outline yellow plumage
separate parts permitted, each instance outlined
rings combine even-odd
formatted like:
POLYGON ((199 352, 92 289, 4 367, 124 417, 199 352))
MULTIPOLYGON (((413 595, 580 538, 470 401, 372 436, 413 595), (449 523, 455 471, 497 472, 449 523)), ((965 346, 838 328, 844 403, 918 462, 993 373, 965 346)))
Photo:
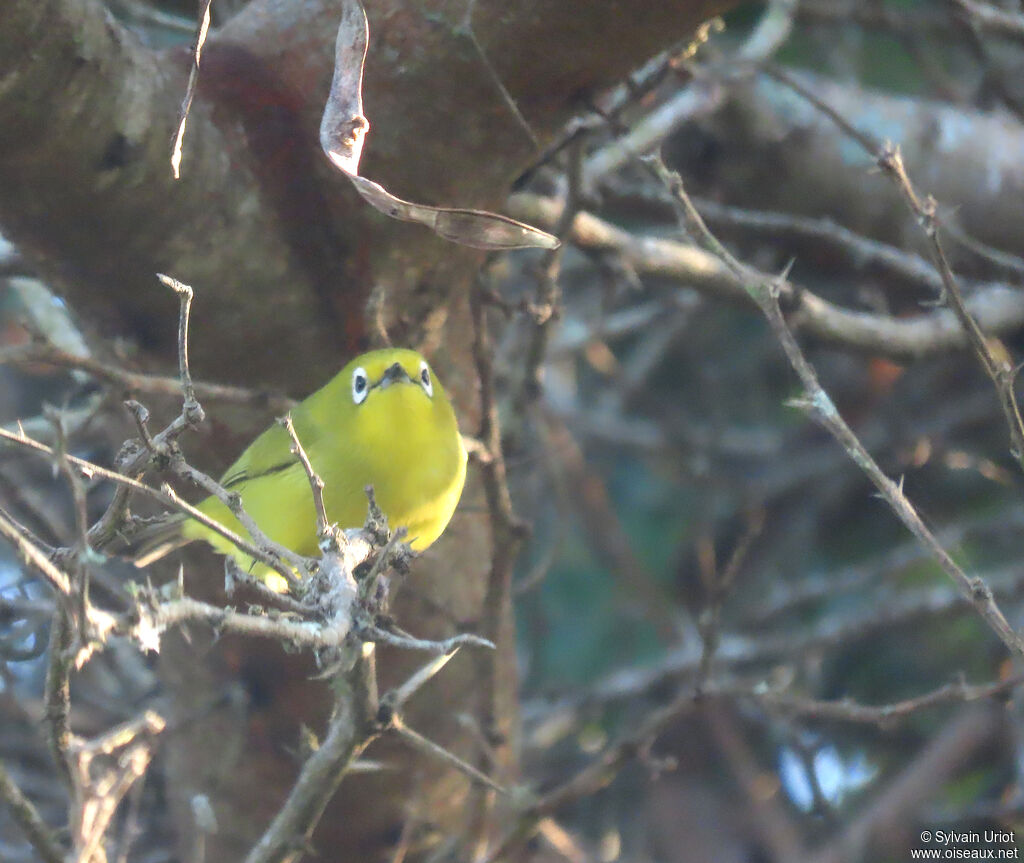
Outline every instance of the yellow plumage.
MULTIPOLYGON (((362 526, 367 514, 366 486, 371 485, 391 528, 407 527, 409 541, 415 550, 425 549, 437 539, 451 518, 462 491, 466 467, 466 454, 451 404, 426 361, 414 350, 384 349, 357 356, 337 376, 291 411, 295 430, 313 466, 325 484, 324 496, 328 519, 343 528, 362 526)), ((241 496, 244 508, 271 539, 303 555, 317 555, 316 520, 309 483, 305 471, 291 451, 287 431, 277 423, 259 435, 225 473, 220 483, 241 496)), ((184 521, 180 531, 184 540, 205 540, 222 553, 232 555, 247 569, 253 562, 228 542, 196 521, 184 521)), ((212 496, 197 508, 242 536, 247 534, 227 508, 212 496)))

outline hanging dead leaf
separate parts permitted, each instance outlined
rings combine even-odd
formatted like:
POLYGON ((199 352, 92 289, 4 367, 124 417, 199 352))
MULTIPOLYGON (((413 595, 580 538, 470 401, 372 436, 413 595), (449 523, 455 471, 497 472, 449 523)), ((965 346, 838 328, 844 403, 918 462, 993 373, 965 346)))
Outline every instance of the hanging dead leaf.
POLYGON ((344 3, 336 41, 336 60, 333 80, 320 127, 321 146, 329 158, 352 182, 363 199, 378 210, 391 218, 423 224, 450 241, 480 249, 503 250, 534 247, 548 249, 558 248, 559 240, 552 235, 526 224, 496 213, 472 209, 437 207, 414 203, 394 196, 379 184, 359 175, 358 168, 364 141, 370 125, 363 113, 361 87, 368 40, 368 22, 359 0, 348 0, 344 3))

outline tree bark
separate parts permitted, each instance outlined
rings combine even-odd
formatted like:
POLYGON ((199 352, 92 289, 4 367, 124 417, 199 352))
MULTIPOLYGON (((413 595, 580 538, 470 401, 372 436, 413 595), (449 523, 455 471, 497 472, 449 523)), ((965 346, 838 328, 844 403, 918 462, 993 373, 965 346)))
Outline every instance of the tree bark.
MULTIPOLYGON (((35 260, 82 313, 105 323, 108 332, 129 333, 164 349, 168 306, 151 274, 163 270, 197 288, 193 341, 197 374, 306 391, 363 341, 362 305, 374 284, 386 291, 397 339, 418 341, 443 318, 435 314, 481 259, 480 253, 447 245, 419 227, 390 222, 365 207, 320 152, 316 132, 330 82, 339 6, 327 0, 256 0, 209 38, 186 136, 181 181, 172 180, 168 153, 189 65, 186 50, 152 51, 113 20, 97 0, 10 0, 0 17, 0 228, 35 260), (304 351, 301 362, 281 362, 299 338, 317 351, 304 351)), ((499 206, 510 181, 537 150, 488 71, 492 67, 541 141, 581 108, 581 98, 613 82, 660 49, 688 36, 698 21, 727 4, 718 0, 631 3, 603 0, 584 10, 553 2, 503 3, 446 0, 428 15, 408 0, 389 0, 369 7, 371 33, 365 86, 366 108, 372 126, 362 169, 404 198, 460 206, 499 206)))

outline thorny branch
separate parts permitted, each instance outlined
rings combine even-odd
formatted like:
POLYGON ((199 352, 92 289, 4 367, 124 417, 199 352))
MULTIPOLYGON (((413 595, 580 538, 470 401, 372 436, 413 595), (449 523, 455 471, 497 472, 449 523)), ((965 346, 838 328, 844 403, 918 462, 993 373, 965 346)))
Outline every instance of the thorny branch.
POLYGON ((718 256, 743 284, 767 318, 791 365, 799 377, 805 392, 805 398, 797 404, 825 426, 843 447, 853 461, 869 478, 900 520, 930 551, 932 555, 1011 653, 1024 656, 1024 640, 1009 623, 996 602, 988 585, 978 576, 969 577, 940 545, 903 492, 902 485, 890 479, 881 469, 836 409, 831 399, 818 382, 817 374, 804 355, 787 324, 779 303, 782 286, 786 285, 786 276, 772 277, 761 274, 737 260, 711 233, 686 193, 679 175, 668 171, 659 159, 649 163, 655 175, 671 192, 680 207, 680 213, 685 225, 699 241, 718 256))
POLYGON ((1014 457, 1024 471, 1024 422, 1015 392, 1016 371, 1011 362, 996 357, 989 341, 967 306, 942 244, 939 232, 938 204, 931 196, 921 200, 908 177, 898 146, 891 143, 879 144, 873 137, 857 128, 830 106, 824 103, 791 74, 777 69, 770 72, 771 76, 791 88, 831 120, 850 139, 857 142, 895 184, 920 225, 928 241, 930 254, 942 280, 941 300, 952 308, 981 366, 994 385, 1009 430, 1014 457))
POLYGON ((491 779, 443 748, 407 726, 400 711, 408 699, 444 666, 458 648, 453 644, 449 651, 429 662, 398 688, 378 698, 372 651, 363 649, 351 670, 339 675, 333 682, 337 692, 326 736, 304 764, 297 780, 282 807, 246 859, 246 863, 289 863, 302 857, 308 848, 312 833, 329 800, 358 756, 376 739, 386 733, 392 733, 419 750, 462 772, 474 781, 491 788, 499 787, 491 779))
POLYGON ((309 843, 312 832, 350 765, 380 732, 373 725, 375 706, 372 697, 372 683, 366 676, 372 672, 366 658, 359 657, 351 671, 336 680, 337 693, 326 735, 304 764, 287 798, 264 833, 247 856, 245 863, 283 863, 300 859, 309 843))
POLYGON ((1007 695, 1024 683, 1024 676, 1018 674, 997 682, 972 686, 963 681, 948 684, 919 696, 884 705, 864 705, 847 698, 836 701, 823 701, 785 692, 777 692, 765 687, 755 687, 744 693, 740 688, 727 685, 716 687, 716 694, 751 700, 761 705, 765 710, 817 721, 873 725, 885 731, 916 713, 942 705, 973 702, 1007 695))
MULTIPOLYGON (((124 473, 108 469, 78 457, 68 455, 67 460, 87 478, 109 480, 125 492, 136 492, 155 500, 171 510, 177 510, 199 521, 231 542, 242 551, 275 570, 287 580, 294 581, 295 576, 282 561, 287 560, 303 567, 305 562, 289 550, 274 546, 243 511, 238 500, 209 477, 194 469, 177 456, 171 464, 171 468, 220 498, 223 503, 235 512, 243 526, 250 522, 259 546, 235 534, 184 501, 167 485, 156 489, 124 473)), ((90 528, 89 535, 99 537, 92 542, 98 547, 105 545, 104 537, 114 538, 126 525, 125 518, 128 496, 120 497, 116 493, 108 511, 113 516, 108 519, 106 514, 90 528)), ((0 429, 0 439, 49 456, 55 456, 55 450, 30 438, 0 429)), ((45 567, 40 563, 41 570, 49 579, 58 579, 55 584, 62 592, 70 594, 70 587, 63 588, 59 586, 66 576, 53 566, 45 567)), ((164 432, 152 439, 155 452, 159 455, 167 437, 164 432)), ((0 531, 4 530, 3 520, 0 516, 0 531)))
MULTIPOLYGON (((376 583, 390 565, 406 566, 410 557, 402 529, 390 538, 370 488, 368 526, 340 533, 329 524, 323 501, 323 482, 315 472, 288 417, 283 420, 298 460, 304 465, 316 506, 318 535, 333 540, 322 544, 322 559, 311 562, 270 541, 249 518, 237 497, 187 463, 176 444, 180 434, 204 420, 188 367, 188 326, 193 290, 168 277, 160 278, 180 296, 178 354, 183 405, 181 414, 158 434, 149 433, 149 413, 139 402, 128 403, 143 443, 127 449, 121 463, 124 472, 110 470, 70 454, 58 419, 57 448, 40 443, 21 432, 0 431, 0 439, 49 458, 61 471, 74 492, 78 541, 72 549, 43 549, 31 532, 0 509, 0 534, 17 549, 26 563, 49 583, 56 595, 45 699, 51 750, 76 799, 71 832, 78 861, 98 860, 108 827, 121 800, 144 773, 153 754, 149 739, 163 728, 163 721, 153 713, 93 741, 80 741, 69 729, 70 674, 115 637, 127 638, 144 649, 158 650, 165 631, 201 621, 216 632, 274 639, 286 647, 308 649, 331 668, 337 693, 333 715, 322 745, 308 759, 292 792, 249 856, 250 862, 296 860, 352 760, 381 733, 390 730, 480 782, 492 781, 407 726, 398 712, 404 703, 444 665, 450 655, 464 644, 494 649, 491 641, 468 633, 437 641, 413 638, 386 621, 377 605, 388 600, 376 583), (128 525, 128 492, 145 495, 221 534, 254 558, 273 567, 288 579, 297 595, 245 612, 206 603, 176 592, 136 586, 127 610, 113 613, 95 606, 85 588, 84 576, 69 577, 61 563, 84 568, 84 557, 128 525), (376 672, 371 644, 374 640, 440 655, 389 698, 387 717, 378 716, 376 672), (181 499, 168 485, 156 490, 142 481, 142 473, 154 467, 188 479, 226 503, 256 542, 235 535, 181 499), (127 493, 115 499, 96 526, 87 527, 83 478, 108 480, 127 493), (369 570, 358 585, 353 573, 366 562, 369 570), (116 754, 116 764, 103 761, 116 754)), ((12 786, 1 790, 44 857, 51 858, 44 836, 12 786)), ((227 565, 233 583, 241 577, 227 565)))

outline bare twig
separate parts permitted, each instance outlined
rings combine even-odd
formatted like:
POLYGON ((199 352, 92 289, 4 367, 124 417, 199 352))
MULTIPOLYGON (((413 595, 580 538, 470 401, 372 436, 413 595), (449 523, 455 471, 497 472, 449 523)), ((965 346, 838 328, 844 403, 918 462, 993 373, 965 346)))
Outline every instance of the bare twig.
POLYGON ((1018 674, 1004 680, 973 686, 963 681, 948 684, 919 696, 883 705, 864 705, 847 698, 836 701, 821 701, 798 695, 757 688, 744 693, 726 686, 716 690, 716 694, 720 694, 752 700, 768 710, 817 721, 874 725, 886 730, 916 713, 939 706, 977 701, 1005 695, 1024 683, 1024 675, 1018 674))
MULTIPOLYGON (((384 546, 377 555, 369 571, 360 581, 358 593, 363 602, 371 606, 377 603, 381 590, 381 578, 389 567, 405 572, 414 554, 411 548, 405 541, 408 529, 404 526, 400 526, 388 537, 384 546)), ((372 536, 379 540, 387 536, 386 526, 388 522, 377 505, 371 486, 366 488, 370 502, 367 519, 364 529, 372 536)), ((376 631, 375 625, 368 628, 376 631)))
POLYGON ((124 406, 132 416, 144 445, 152 452, 157 451, 157 446, 153 438, 148 425, 150 417, 148 409, 140 403, 131 399, 124 401, 124 406))
POLYGON ((262 606, 300 615, 306 615, 310 607, 289 595, 272 589, 265 582, 242 569, 233 557, 227 556, 224 558, 225 576, 225 593, 230 597, 243 590, 251 593, 262 606))
POLYGON ((706 221, 713 225, 728 226, 779 238, 790 238, 806 241, 820 247, 824 243, 843 255, 854 268, 861 269, 869 265, 879 268, 886 274, 937 292, 942 290, 942 277, 925 258, 887 243, 861 235, 827 218, 816 218, 789 213, 760 211, 725 205, 710 199, 693 197, 694 203, 706 221))
POLYGON ((487 648, 491 650, 495 649, 494 643, 487 639, 468 633, 456 635, 444 640, 435 641, 415 638, 406 634, 399 634, 377 627, 372 626, 360 628, 360 635, 370 642, 387 644, 408 649, 447 655, 459 647, 469 645, 487 648))
POLYGON ((411 696, 415 694, 421 687, 435 676, 455 655, 457 651, 454 649, 437 656, 412 675, 402 684, 380 699, 382 705, 386 704, 395 711, 400 711, 411 696))
POLYGON ((968 21, 982 29, 1013 38, 1020 42, 1024 42, 1024 15, 1003 9, 989 3, 972 0, 949 0, 953 5, 958 7, 965 15, 968 21))
POLYGON ((969 233, 956 222, 956 211, 952 213, 947 212, 943 221, 944 230, 955 242, 975 255, 997 270, 1011 275, 1017 278, 1024 274, 1024 258, 1006 251, 988 245, 969 233))
POLYGON ((210 9, 212 0, 199 0, 199 14, 191 57, 190 75, 179 113, 179 123, 172 149, 171 162, 173 175, 176 180, 180 178, 180 165, 182 157, 182 147, 188 115, 194 98, 197 84, 202 51, 210 25, 210 9))
POLYGON ((319 651, 336 650, 343 646, 351 630, 337 621, 332 627, 308 620, 294 620, 278 616, 248 614, 205 603, 188 597, 140 606, 134 620, 125 619, 118 624, 118 629, 135 638, 145 648, 158 650, 162 633, 169 629, 190 622, 205 622, 219 632, 276 640, 282 643, 319 651))
POLYGON ((308 561, 286 547, 272 541, 246 511, 239 495, 231 493, 210 477, 187 464, 183 459, 177 458, 172 467, 175 473, 192 482, 224 504, 255 541, 255 545, 243 539, 218 522, 184 501, 167 485, 162 486, 160 491, 152 496, 185 513, 228 540, 255 560, 267 565, 283 578, 292 589, 297 588, 302 581, 289 566, 300 572, 308 572, 308 561))
MULTIPOLYGON (((626 127, 620 119, 626 109, 637 104, 671 75, 683 77, 682 73, 688 70, 687 63, 708 40, 713 32, 721 31, 725 27, 721 19, 715 17, 700 26, 691 41, 680 49, 668 51, 641 80, 630 80, 609 98, 602 107, 594 106, 600 117, 600 126, 613 128, 620 134, 586 158, 582 173, 582 187, 589 192, 606 177, 638 157, 650 152, 688 120, 710 113, 720 102, 725 90, 706 79, 689 80, 677 93, 626 127)), ((581 119, 572 124, 573 133, 569 140, 587 131, 587 120, 581 119)))
MULTIPOLYGON (((99 559, 90 546, 86 496, 85 488, 80 475, 72 468, 67 456, 68 443, 62 417, 57 411, 52 418, 54 422, 56 442, 57 464, 71 491, 73 500, 77 537, 73 547, 66 553, 62 549, 53 555, 55 562, 65 567, 69 565, 73 579, 72 597, 75 607, 74 618, 78 626, 78 641, 84 645, 89 639, 89 564, 94 560, 99 559)), ((55 614, 54 627, 67 626, 70 609, 62 606, 55 614), (58 623, 58 617, 63 619, 58 623)), ((56 663, 67 663, 65 653, 70 645, 66 645, 58 653, 59 661, 51 654, 50 672, 54 671, 56 663)), ((50 679, 48 672, 47 685, 48 695, 53 693, 49 688, 50 679)), ((69 696, 66 691, 64 697, 66 702, 69 696)), ((66 678, 63 689, 67 688, 66 678)), ((67 709, 65 704, 65 723, 67 709)))
MULTIPOLYGON (((180 302, 178 341, 179 373, 184 396, 183 419, 190 425, 198 425, 204 418, 203 411, 196 398, 196 393, 192 382, 188 358, 188 334, 191 304, 193 297, 193 291, 191 287, 171 277, 161 274, 157 274, 159 280, 178 294, 180 302)), ((202 0, 206 6, 206 14, 208 18, 210 0, 202 0)))
POLYGON ((541 149, 541 144, 537 136, 504 83, 477 37, 473 27, 472 17, 476 7, 476 0, 469 0, 459 31, 468 38, 479 58, 487 74, 505 105, 525 135, 537 150, 541 149))
POLYGON ((279 420, 288 434, 291 442, 291 451, 298 459, 302 465, 310 484, 316 517, 317 536, 320 541, 326 540, 330 534, 337 541, 337 535, 331 531, 324 501, 324 483, 320 476, 316 473, 297 435, 291 415, 289 414, 279 420))
POLYGON ((70 749, 73 771, 75 804, 71 826, 77 863, 96 863, 106 859, 105 854, 98 853, 110 823, 121 801, 145 772, 152 758, 156 738, 165 729, 165 720, 153 711, 146 711, 140 718, 124 724, 93 740, 75 740, 70 749))
MULTIPOLYGON (((15 549, 23 560, 35 570, 40 573, 61 598, 66 598, 71 596, 71 585, 67 574, 54 565, 47 554, 43 551, 29 534, 12 518, 4 510, 0 509, 0 536, 4 537, 15 549)), ((10 434, 0 429, 0 439, 10 434)), ((14 440, 20 442, 21 438, 11 435, 14 440)))
MULTIPOLYGON (((77 356, 52 345, 32 342, 0 349, 0 364, 31 365, 45 365, 82 371, 99 381, 136 393, 144 393, 165 396, 180 396, 182 391, 181 378, 143 374, 102 362, 92 357, 77 356)), ((296 402, 286 397, 267 392, 222 384, 193 382, 196 398, 262 407, 281 412, 291 409, 296 402)))
POLYGON ((8 807, 13 817, 44 863, 66 863, 64 853, 53 833, 43 820, 36 808, 7 773, 6 767, 0 762, 0 798, 8 807))
POLYGON ((627 133, 613 139, 587 158, 583 170, 583 188, 592 191, 602 180, 640 155, 647 154, 669 135, 689 120, 712 112, 720 104, 723 88, 710 86, 705 80, 691 81, 687 86, 636 122, 631 125, 627 133))
MULTIPOLYGON (((149 436, 142 411, 134 414, 146 447, 139 447, 133 442, 126 443, 118 457, 118 465, 125 478, 137 480, 147 467, 155 461, 161 467, 170 460, 179 468, 185 463, 173 445, 185 430, 194 427, 204 419, 203 409, 196 399, 188 364, 188 330, 191 302, 193 293, 191 288, 167 276, 158 274, 159 280, 177 293, 180 299, 179 310, 178 345, 179 375, 184 397, 182 411, 165 429, 155 436, 149 436)), ((113 539, 126 522, 128 505, 130 501, 130 489, 123 486, 116 491, 110 504, 99 521, 90 529, 88 538, 97 547, 101 547, 113 539)), ((129 403, 129 410, 136 403, 129 403)))
POLYGON ((358 656, 352 669, 334 681, 337 691, 333 714, 324 740, 304 764, 297 782, 271 824, 246 859, 246 863, 286 863, 300 858, 327 803, 359 754, 384 731, 394 730, 407 742, 450 764, 480 782, 493 785, 488 778, 450 753, 405 726, 398 712, 407 700, 445 665, 461 643, 480 643, 480 639, 458 637, 449 640, 447 651, 429 662, 398 688, 377 701, 372 652, 350 643, 350 648, 358 656))
MULTIPOLYGON (((67 456, 68 452, 68 443, 65 425, 61 412, 53 410, 48 412, 53 423, 56 443, 56 464, 71 490, 76 530, 77 534, 74 555, 77 565, 83 568, 84 560, 91 549, 88 536, 88 520, 86 494, 81 478, 72 468, 67 456)), ((85 585, 80 583, 79 590, 85 593, 85 585)), ((84 578, 84 572, 79 574, 79 582, 84 578)))
POLYGON ((916 193, 906 172, 899 149, 890 144, 884 146, 876 155, 882 170, 893 178, 925 233, 930 245, 931 253, 942 278, 945 300, 953 310, 965 332, 983 369, 991 380, 996 390, 1010 434, 1013 455, 1024 471, 1024 422, 1014 389, 1016 372, 1011 362, 996 358, 988 341, 967 308, 958 282, 953 273, 939 236, 936 201, 929 196, 923 202, 916 193))
POLYGON ((400 716, 396 715, 392 720, 391 728, 398 736, 412 747, 445 763, 462 773, 475 783, 499 794, 508 794, 507 790, 481 771, 441 746, 425 737, 418 732, 404 724, 400 716))
MULTIPOLYGON (((180 457, 175 466, 176 471, 218 497, 235 515, 260 546, 252 544, 182 500, 169 486, 155 489, 138 480, 75 456, 67 455, 68 461, 89 478, 96 477, 110 481, 129 490, 141 493, 172 509, 176 509, 199 521, 222 536, 248 555, 271 568, 289 582, 299 583, 296 576, 281 559, 303 570, 306 564, 305 559, 270 541, 241 507, 239 500, 206 475, 187 465, 180 457)), ((52 565, 46 557, 29 551, 27 559, 62 593, 70 595, 70 585, 65 574, 52 565)), ((0 438, 51 457, 56 456, 53 449, 35 440, 0 429, 0 438)), ((17 547, 21 547, 23 537, 12 524, 9 533, 4 515, 0 510, 0 533, 6 536, 17 547)), ((153 439, 159 445, 160 435, 153 439)))

